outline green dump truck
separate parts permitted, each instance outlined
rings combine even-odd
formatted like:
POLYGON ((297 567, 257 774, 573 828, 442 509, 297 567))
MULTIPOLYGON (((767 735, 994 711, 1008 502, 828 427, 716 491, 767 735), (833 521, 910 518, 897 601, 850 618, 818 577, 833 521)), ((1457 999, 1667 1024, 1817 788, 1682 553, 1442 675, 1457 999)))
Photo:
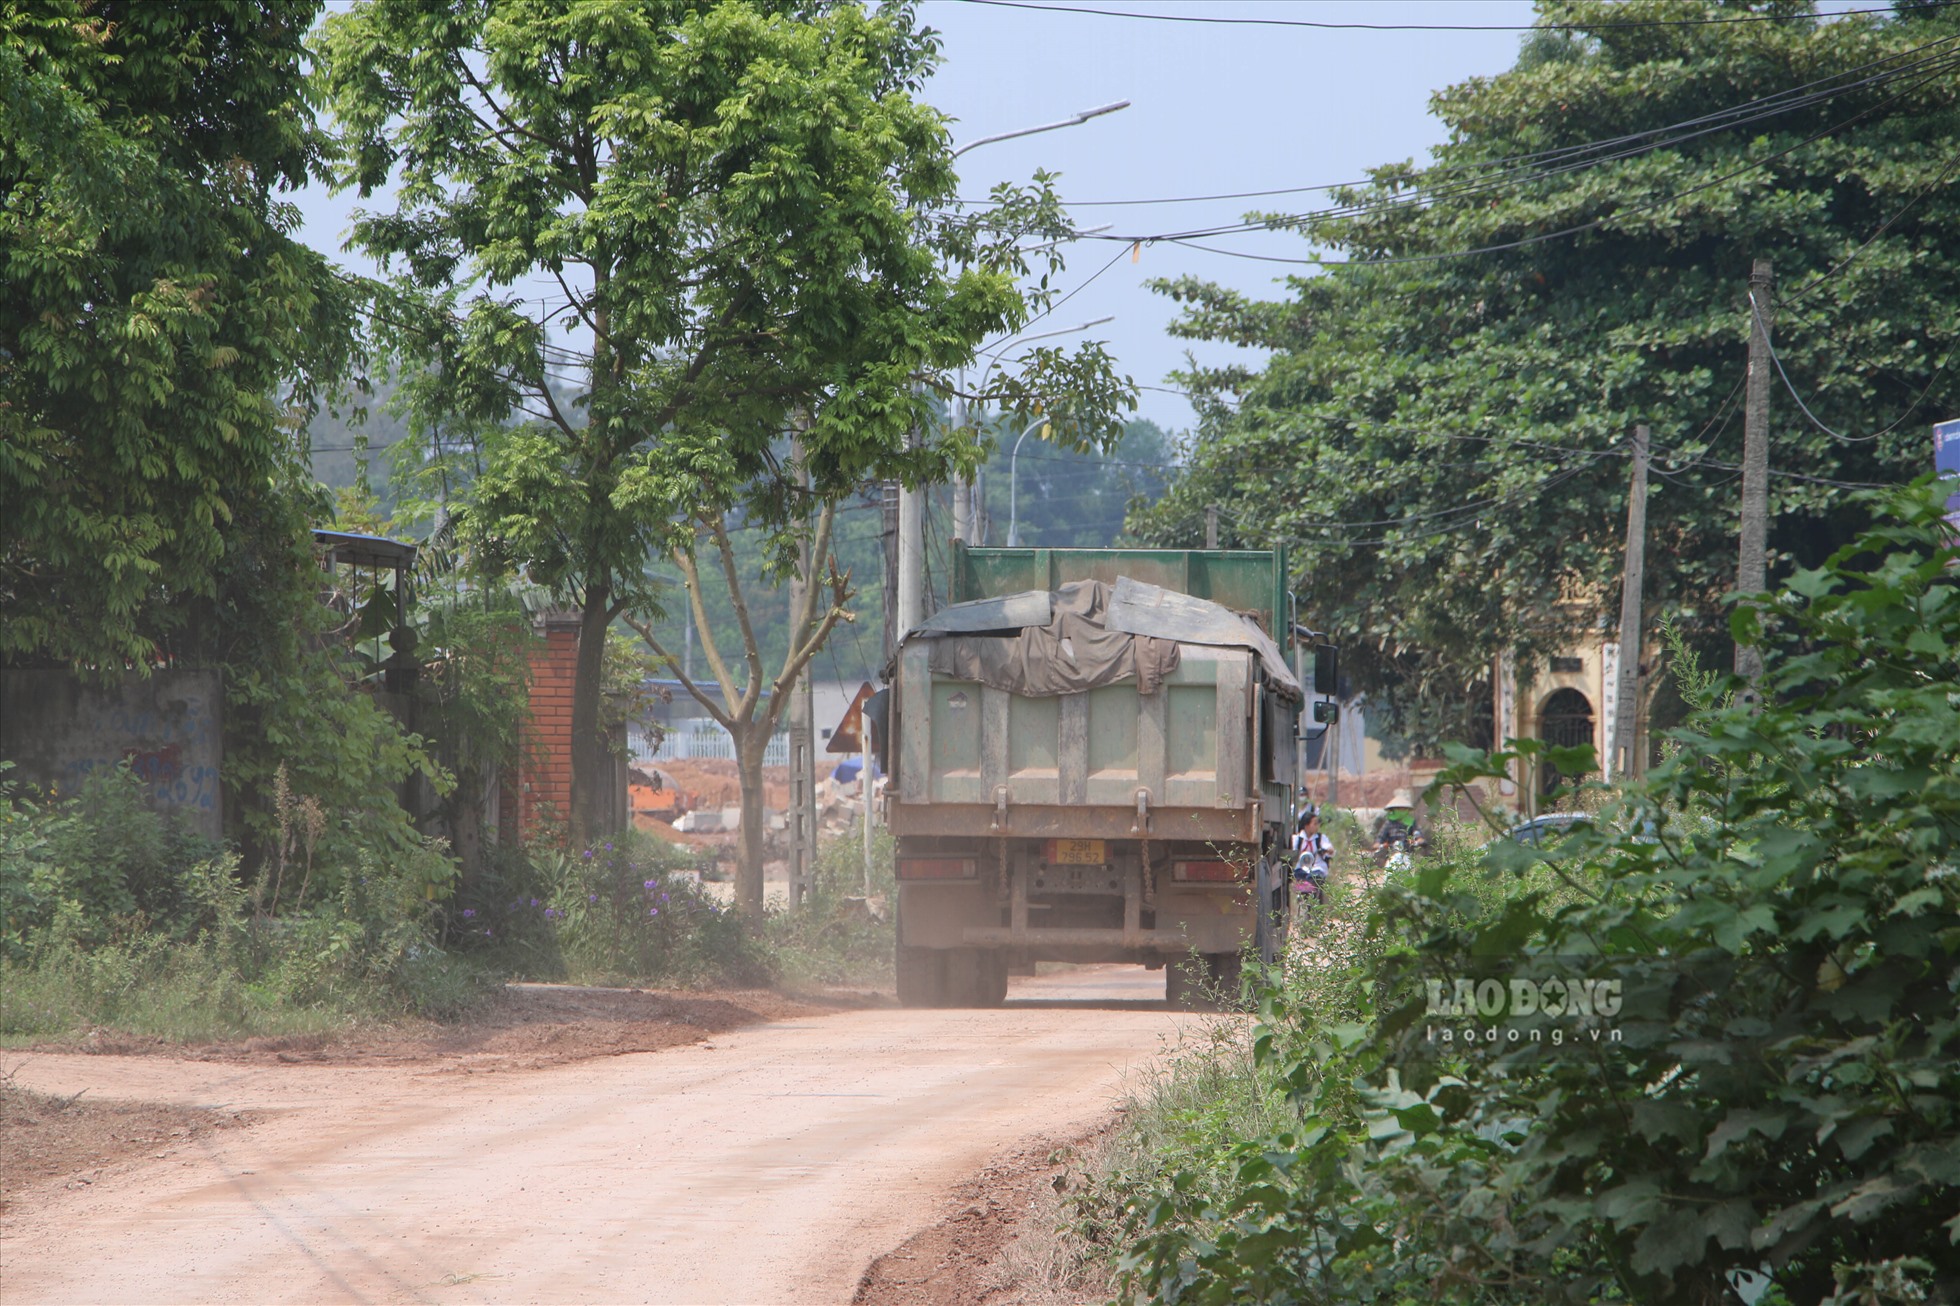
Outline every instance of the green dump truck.
POLYGON ((1282 945, 1287 912, 1286 829, 1294 790, 1301 689, 1278 644, 1292 629, 1284 552, 967 548, 955 545, 948 606, 902 638, 875 728, 888 771, 887 820, 897 842, 897 983, 900 1002, 914 1006, 990 1006, 1004 999, 1008 975, 1041 960, 1131 962, 1167 970, 1167 998, 1189 1007, 1236 988, 1242 950, 1249 942, 1270 960, 1282 945))

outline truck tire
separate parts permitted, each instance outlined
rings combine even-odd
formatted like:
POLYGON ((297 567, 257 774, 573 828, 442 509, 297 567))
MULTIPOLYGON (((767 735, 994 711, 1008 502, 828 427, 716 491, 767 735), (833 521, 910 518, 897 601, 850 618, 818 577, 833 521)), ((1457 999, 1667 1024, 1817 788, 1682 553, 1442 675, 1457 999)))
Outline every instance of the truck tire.
POLYGON ((1271 967, 1278 962, 1284 950, 1286 940, 1285 917, 1285 896, 1286 884, 1281 864, 1263 859, 1257 865, 1255 876, 1255 902, 1259 907, 1254 930, 1256 951, 1262 963, 1271 967))
POLYGON ((929 1007, 945 1005, 946 983, 945 952, 938 950, 900 945, 896 950, 895 975, 898 1002, 905 1007, 929 1007))
POLYGON ((960 948, 945 952, 945 996, 941 1005, 956 1007, 995 1007, 1004 1001, 1007 984, 1006 957, 1000 949, 960 948))
POLYGON ((1165 967, 1167 1004, 1174 1010, 1193 1011, 1210 1009, 1208 1005, 1209 995, 1205 992, 1209 970, 1204 957, 1183 957, 1168 962, 1165 967))
POLYGON ((1166 965, 1166 1001, 1175 1010, 1214 1012, 1238 1010, 1243 1006, 1240 995, 1242 968, 1239 953, 1211 953, 1177 959, 1166 965))
POLYGON ((1208 1009, 1220 1011, 1244 1010, 1245 1004, 1242 993, 1243 958, 1239 952, 1206 953, 1204 959, 1208 976, 1208 991, 1215 1004, 1208 1009))
POLYGON ((990 949, 981 951, 983 983, 978 1005, 986 1007, 998 1007, 1004 1003, 1008 988, 1009 964, 1005 951, 1000 949, 990 949))

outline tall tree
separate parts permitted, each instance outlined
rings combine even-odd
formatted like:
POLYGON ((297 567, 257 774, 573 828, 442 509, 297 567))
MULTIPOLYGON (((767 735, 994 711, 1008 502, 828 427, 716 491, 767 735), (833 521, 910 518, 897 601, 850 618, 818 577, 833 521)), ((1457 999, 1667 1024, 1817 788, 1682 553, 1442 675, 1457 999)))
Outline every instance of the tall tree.
POLYGON ((300 462, 282 395, 333 381, 352 337, 345 298, 322 257, 291 239, 294 213, 276 194, 305 184, 323 149, 304 96, 302 39, 318 11, 316 0, 219 0, 194 6, 47 0, 0 5, 0 441, 0 657, 117 672, 167 658, 214 659, 226 641, 226 614, 262 613, 263 581, 251 574, 259 545, 277 554, 305 534, 307 511, 293 490, 300 462))
MULTIPOLYGON (((874 475, 933 481, 978 457, 971 432, 941 431, 908 446, 928 410, 929 388, 988 337, 1025 320, 1012 222, 948 220, 954 180, 943 117, 914 98, 937 55, 908 7, 753 0, 472 0, 440 9, 412 0, 366 0, 325 23, 325 92, 351 138, 342 181, 368 197, 395 183, 396 211, 360 217, 353 240, 396 272, 385 308, 422 415, 480 431, 484 467, 463 521, 466 533, 578 606, 583 625, 573 707, 573 834, 592 830, 603 754, 597 729, 604 632, 617 617, 657 612, 660 596, 644 565, 651 554, 692 555, 736 514, 771 531, 780 570, 828 504, 874 475), (800 467, 782 455, 792 412, 809 415, 800 467), (531 317, 522 294, 536 280, 554 288, 546 318, 531 317), (550 318, 571 326, 577 355, 550 341, 550 318), (562 403, 553 380, 576 382, 576 402, 562 403), (535 420, 504 425, 514 407, 535 420)), ((1101 353, 1048 370, 1106 398, 1114 388, 1101 353)), ((1056 228, 1060 215, 1046 192, 999 206, 1056 228)), ((744 864, 737 896, 759 913, 761 866, 744 864)))
POLYGON ((1714 633, 1734 579, 1741 389, 1751 314, 1744 293, 1752 259, 1774 259, 1780 290, 1771 312, 1781 364, 1815 421, 1773 380, 1771 573, 1820 561, 1859 524, 1844 484, 1903 480, 1926 466, 1925 424, 1960 403, 1960 187, 1952 186, 1960 130, 1960 10, 1903 4, 1894 15, 1815 16, 1807 4, 1544 0, 1514 69, 1442 91, 1432 103, 1451 134, 1427 165, 1387 165, 1320 214, 1268 215, 1318 247, 1282 302, 1260 303, 1193 279, 1160 287, 1186 305, 1180 334, 1273 348, 1264 368, 1199 371, 1190 379, 1207 401, 1189 475, 1135 526, 1162 543, 1200 539, 1204 505, 1222 502, 1228 542, 1292 544, 1311 620, 1340 632, 1353 652, 1344 664, 1397 731, 1422 744, 1464 735, 1499 651, 1543 652, 1616 602, 1631 426, 1651 423, 1657 454, 1650 510, 1649 591, 1686 626, 1714 633))

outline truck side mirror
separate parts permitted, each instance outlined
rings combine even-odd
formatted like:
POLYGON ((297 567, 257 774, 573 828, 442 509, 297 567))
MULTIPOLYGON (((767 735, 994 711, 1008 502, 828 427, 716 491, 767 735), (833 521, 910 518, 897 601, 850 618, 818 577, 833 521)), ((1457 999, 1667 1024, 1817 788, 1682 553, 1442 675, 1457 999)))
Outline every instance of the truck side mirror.
POLYGON ((1316 724, 1330 725, 1338 722, 1340 713, 1338 702, 1328 701, 1318 701, 1313 706, 1313 719, 1316 724))
POLYGON ((1325 696, 1337 696, 1339 675, 1337 646, 1322 643, 1314 645, 1313 662, 1313 690, 1315 694, 1325 696))

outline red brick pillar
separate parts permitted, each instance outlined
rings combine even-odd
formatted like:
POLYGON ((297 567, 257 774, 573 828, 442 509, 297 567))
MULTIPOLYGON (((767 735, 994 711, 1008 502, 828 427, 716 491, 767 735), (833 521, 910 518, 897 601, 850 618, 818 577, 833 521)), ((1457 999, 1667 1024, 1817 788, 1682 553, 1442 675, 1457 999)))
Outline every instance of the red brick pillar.
POLYGON ((572 754, 572 703, 581 619, 577 612, 552 610, 538 619, 545 645, 532 651, 529 696, 530 715, 519 765, 519 838, 528 840, 537 836, 545 826, 568 823, 571 810, 572 754))

